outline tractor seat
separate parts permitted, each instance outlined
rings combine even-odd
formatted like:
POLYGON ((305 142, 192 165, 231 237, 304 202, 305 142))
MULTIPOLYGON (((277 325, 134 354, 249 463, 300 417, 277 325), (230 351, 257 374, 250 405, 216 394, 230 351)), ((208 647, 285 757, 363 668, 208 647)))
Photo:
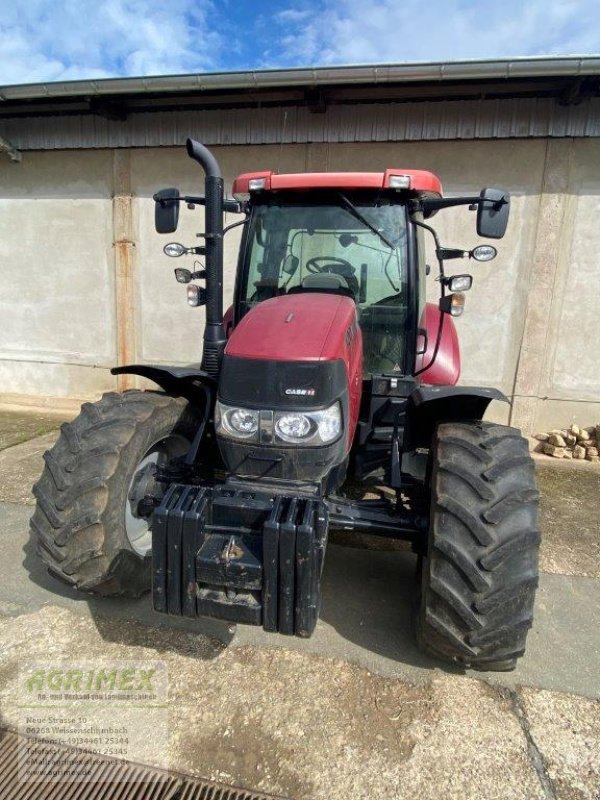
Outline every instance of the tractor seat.
POLYGON ((290 288, 288 293, 313 292, 325 292, 343 295, 354 299, 354 295, 344 277, 340 275, 332 273, 308 274, 302 281, 301 285, 290 288))

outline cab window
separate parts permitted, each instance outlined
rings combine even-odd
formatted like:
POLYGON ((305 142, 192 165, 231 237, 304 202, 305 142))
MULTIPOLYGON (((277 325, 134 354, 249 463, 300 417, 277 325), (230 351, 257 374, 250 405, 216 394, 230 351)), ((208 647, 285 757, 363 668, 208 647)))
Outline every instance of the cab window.
POLYGON ((363 337, 365 373, 398 373, 403 369, 407 304, 406 253, 406 215, 404 206, 388 196, 345 195, 343 199, 335 193, 325 193, 316 204, 312 192, 310 204, 300 197, 278 198, 254 206, 239 297, 241 315, 258 302, 287 293, 325 291, 351 297, 356 304, 363 337))

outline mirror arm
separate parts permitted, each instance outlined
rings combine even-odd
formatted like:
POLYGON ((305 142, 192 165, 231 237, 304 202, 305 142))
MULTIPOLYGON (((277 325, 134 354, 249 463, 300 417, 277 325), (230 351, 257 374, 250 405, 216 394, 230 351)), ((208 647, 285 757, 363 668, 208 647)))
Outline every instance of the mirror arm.
POLYGON ((469 197, 444 198, 434 199, 436 198, 420 200, 423 212, 428 214, 441 209, 462 205, 478 204, 481 199, 479 196, 473 196, 469 197))
POLYGON ((187 204, 201 205, 205 205, 205 196, 183 196, 178 200, 187 204))
POLYGON ((180 200, 177 198, 168 198, 161 196, 161 192, 158 192, 153 195, 153 201, 157 204, 162 208, 167 207, 175 202, 177 202, 180 200))
MULTIPOLYGON (((242 203, 234 199, 223 198, 223 209, 225 212, 238 213, 245 213, 242 203)), ((204 196, 182 196, 178 198, 177 202, 193 205, 205 205, 206 200, 204 196)), ((169 200, 161 199, 159 195, 155 194, 153 197, 154 201, 163 207, 174 200, 169 200)))
MULTIPOLYGON (((433 236, 436 248, 436 257, 438 264, 440 283, 440 290, 441 302, 446 294, 444 264, 440 254, 443 249, 441 245, 435 229, 425 223, 411 217, 412 223, 430 232, 433 236)), ((441 313, 439 319, 438 328, 431 358, 426 365, 422 365, 420 369, 414 371, 412 376, 416 377, 425 372, 433 365, 436 360, 440 346, 444 327, 445 314, 441 313)))
POLYGON ((493 206, 495 210, 499 209, 502 205, 506 205, 509 201, 504 197, 496 201, 491 201, 485 198, 478 196, 431 199, 424 199, 420 201, 421 208, 425 216, 429 216, 433 213, 441 209, 463 205, 470 205, 474 211, 480 204, 486 202, 493 202, 493 206))
POLYGON ((465 258, 470 256, 470 252, 455 248, 449 248, 441 247, 436 254, 440 260, 444 260, 461 258, 465 258))
MULTIPOLYGON (((442 247, 436 232, 434 228, 421 221, 412 218, 412 223, 430 232, 434 238, 435 246, 435 252, 438 263, 439 276, 443 279, 445 275, 444 272, 443 258, 441 256, 444 250, 442 247)), ((441 284, 442 297, 444 293, 443 281, 441 284)))
POLYGON ((247 215, 244 219, 236 222, 224 228, 223 232, 223 236, 224 235, 229 231, 234 228, 239 226, 244 225, 248 222, 250 217, 247 215))

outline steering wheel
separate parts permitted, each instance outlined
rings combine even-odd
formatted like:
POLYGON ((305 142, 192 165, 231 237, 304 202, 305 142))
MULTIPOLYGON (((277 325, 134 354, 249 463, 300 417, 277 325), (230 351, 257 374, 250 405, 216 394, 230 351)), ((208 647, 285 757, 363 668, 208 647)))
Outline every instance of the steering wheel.
POLYGON ((324 272, 333 272, 341 275, 345 277, 347 274, 354 275, 354 268, 351 263, 341 258, 325 256, 317 256, 309 259, 306 263, 306 270, 313 274, 318 274, 324 272), (334 268, 334 269, 325 268, 318 265, 322 262, 334 268), (342 267, 342 270, 336 269, 342 267))
POLYGON ((341 258, 325 256, 318 256, 309 259, 306 263, 306 270, 312 274, 334 274, 344 278, 355 299, 359 296, 359 283, 356 277, 354 266, 349 262, 341 258), (322 267, 318 266, 323 263, 322 267))

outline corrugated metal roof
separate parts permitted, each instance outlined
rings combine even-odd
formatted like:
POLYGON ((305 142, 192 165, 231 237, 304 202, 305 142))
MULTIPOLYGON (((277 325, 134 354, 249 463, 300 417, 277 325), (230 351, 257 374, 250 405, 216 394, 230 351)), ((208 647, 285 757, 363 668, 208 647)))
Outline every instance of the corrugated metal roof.
POLYGON ((184 144, 187 137, 191 136, 209 145, 248 145, 282 143, 332 142, 368 142, 539 137, 600 137, 600 98, 590 98, 577 105, 560 105, 552 98, 521 98, 515 99, 475 100, 330 106, 324 113, 312 113, 305 107, 290 107, 132 113, 125 122, 113 121, 94 115, 13 118, 0 121, 0 134, 20 150, 175 146, 184 144))
POLYGON ((138 94, 153 92, 199 92, 236 89, 251 90, 280 87, 337 85, 365 83, 369 84, 477 80, 487 79, 498 80, 531 77, 563 76, 580 77, 600 74, 600 56, 571 55, 567 56, 546 56, 505 59, 488 59, 447 62, 426 62, 368 65, 260 70, 166 76, 71 81, 0 86, 0 101, 46 98, 59 98, 81 96, 91 97, 103 95, 138 94))

